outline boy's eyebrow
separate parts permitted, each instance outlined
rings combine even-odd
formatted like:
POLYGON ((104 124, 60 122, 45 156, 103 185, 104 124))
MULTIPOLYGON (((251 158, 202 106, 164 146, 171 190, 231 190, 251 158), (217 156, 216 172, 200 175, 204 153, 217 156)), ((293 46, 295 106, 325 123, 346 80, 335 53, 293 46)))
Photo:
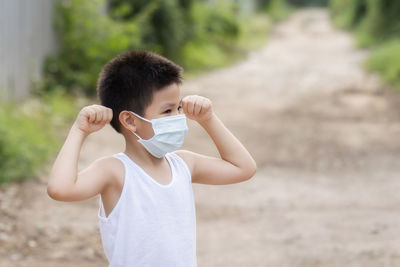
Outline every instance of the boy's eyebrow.
POLYGON ((166 108, 175 106, 175 103, 168 103, 164 104, 161 108, 161 109, 165 109, 166 108))
MULTIPOLYGON (((174 107, 175 105, 175 103, 168 103, 164 104, 161 108, 162 109, 164 109, 168 107, 174 107)), ((182 102, 182 99, 181 99, 178 105, 180 106, 182 102)))

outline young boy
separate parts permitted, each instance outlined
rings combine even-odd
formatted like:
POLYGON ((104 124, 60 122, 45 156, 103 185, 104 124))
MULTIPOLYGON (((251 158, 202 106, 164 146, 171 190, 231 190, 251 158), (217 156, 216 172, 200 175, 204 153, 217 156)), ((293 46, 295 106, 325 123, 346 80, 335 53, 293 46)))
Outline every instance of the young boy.
POLYGON ((179 87, 182 81, 182 68, 166 58, 148 51, 133 50, 121 54, 106 64, 100 74, 97 87, 101 105, 92 105, 82 108, 70 130, 65 142, 58 155, 50 172, 47 190, 50 197, 60 201, 73 201, 84 200, 100 194, 99 213, 100 229, 103 246, 110 266, 189 267, 197 266, 196 257, 196 222, 192 183, 219 185, 237 183, 251 178, 256 170, 255 161, 244 147, 221 122, 213 111, 210 99, 199 96, 187 96, 181 99, 179 87), (124 137, 126 144, 125 151, 98 159, 85 169, 77 173, 77 167, 81 147, 87 136, 103 128, 108 123, 124 137), (210 157, 179 149, 187 131, 186 118, 197 121, 209 135, 217 147, 221 158, 210 157))

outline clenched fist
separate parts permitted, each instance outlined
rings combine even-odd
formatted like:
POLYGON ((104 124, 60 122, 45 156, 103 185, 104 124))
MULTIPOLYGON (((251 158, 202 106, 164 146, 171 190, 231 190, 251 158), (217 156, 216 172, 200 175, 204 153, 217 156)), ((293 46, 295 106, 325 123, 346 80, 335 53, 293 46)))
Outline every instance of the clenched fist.
POLYGON ((211 101, 207 98, 201 96, 195 95, 189 95, 191 96, 187 96, 182 99, 182 108, 184 113, 188 118, 196 121, 200 123, 209 120, 212 116, 213 113, 211 101))
POLYGON ((113 114, 111 109, 101 105, 94 104, 92 105, 83 107, 79 113, 76 120, 74 124, 77 128, 87 135, 94 132, 98 131, 104 127, 108 123, 112 120, 113 114))

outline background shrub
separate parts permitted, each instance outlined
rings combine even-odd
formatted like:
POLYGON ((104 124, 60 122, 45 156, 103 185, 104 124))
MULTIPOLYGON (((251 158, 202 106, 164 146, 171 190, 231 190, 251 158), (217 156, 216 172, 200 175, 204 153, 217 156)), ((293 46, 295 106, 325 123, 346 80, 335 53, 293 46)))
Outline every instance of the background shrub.
POLYGON ((393 85, 398 90, 400 90, 400 40, 392 40, 384 43, 375 49, 372 53, 366 64, 369 69, 377 71, 381 74, 384 81, 388 83, 393 85))
POLYGON ((356 35, 358 46, 365 47, 371 49, 371 56, 365 65, 370 69, 379 72, 384 80, 398 88, 400 83, 399 60, 400 48, 399 44, 400 30, 400 2, 388 0, 356 0, 352 1, 342 0, 332 0, 330 3, 330 8, 335 25, 354 31, 356 35))
POLYGON ((46 75, 42 86, 45 92, 59 88, 70 92, 78 91, 94 97, 97 77, 103 65, 112 58, 125 51, 133 48, 151 50, 166 56, 186 68, 198 69, 223 65, 235 50, 240 32, 240 20, 239 9, 234 1, 218 1, 212 2, 197 0, 153 0, 149 1, 137 0, 110 0, 108 6, 105 0, 84 1, 80 0, 58 0, 55 24, 60 39, 60 52, 56 57, 52 57, 47 60, 45 70, 46 75), (210 59, 209 62, 200 60, 201 58, 210 59))
POLYGON ((32 98, 23 103, 2 103, 0 107, 0 184, 18 181, 22 181, 38 174, 38 170, 53 156, 59 145, 61 137, 65 138, 65 131, 66 127, 76 115, 76 111, 78 103, 71 97, 59 91, 55 91, 46 95, 44 99, 32 98))

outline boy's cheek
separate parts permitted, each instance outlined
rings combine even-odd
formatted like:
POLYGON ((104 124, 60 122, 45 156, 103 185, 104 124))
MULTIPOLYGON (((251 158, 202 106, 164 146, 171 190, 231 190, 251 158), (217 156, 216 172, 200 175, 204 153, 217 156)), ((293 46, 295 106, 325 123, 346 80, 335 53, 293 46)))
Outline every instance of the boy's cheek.
POLYGON ((154 136, 154 132, 151 126, 151 124, 147 125, 145 125, 141 124, 139 129, 137 129, 136 133, 140 135, 142 139, 149 139, 154 136), (139 130, 139 134, 138 132, 139 130))

